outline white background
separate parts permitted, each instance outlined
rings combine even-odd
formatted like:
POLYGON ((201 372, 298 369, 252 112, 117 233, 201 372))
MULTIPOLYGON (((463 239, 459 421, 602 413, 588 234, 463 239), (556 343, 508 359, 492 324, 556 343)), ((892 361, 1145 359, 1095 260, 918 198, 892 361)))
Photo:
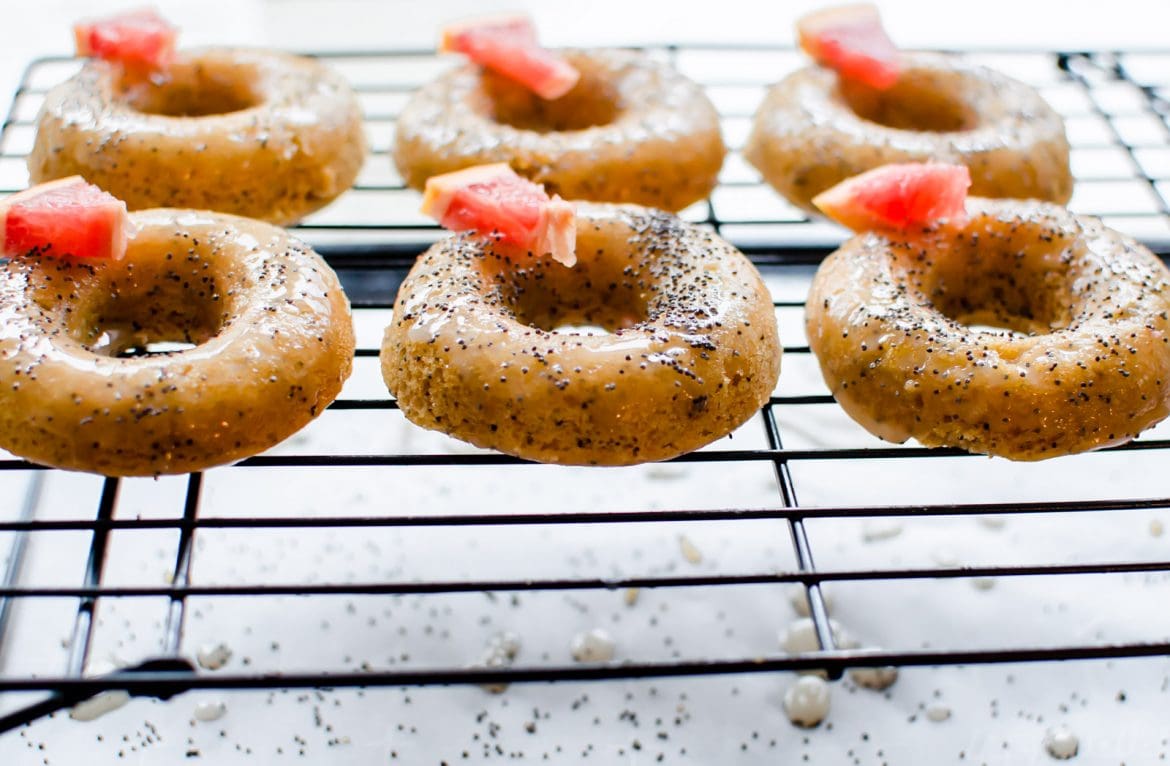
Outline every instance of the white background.
MULTIPOLYGON (((495 698, 473 689, 339 693, 320 697, 190 694, 167 704, 139 701, 91 725, 58 718, 0 738, 0 763, 178 763, 194 748, 203 763, 452 763, 508 760, 482 756, 481 743, 498 741, 530 762, 580 763, 654 763, 660 751, 669 763, 799 763, 803 754, 816 764, 1029 764, 1050 762, 1040 743, 1049 724, 1066 721, 1083 737, 1079 764, 1157 763, 1170 734, 1166 660, 1135 662, 906 671, 887 697, 838 685, 829 726, 806 734, 789 726, 778 702, 789 679, 763 677, 577 687, 526 687, 495 698), (189 722, 196 700, 223 698, 229 713, 213 725, 189 722), (929 723, 923 713, 934 705, 952 712, 950 720, 929 723), (552 715, 527 734, 534 706, 552 715), (619 714, 626 708, 639 714, 637 726, 619 714), (328 733, 314 719, 322 709, 328 733)), ((485 637, 501 627, 516 628, 526 642, 524 660, 564 661, 571 633, 602 623, 620 638, 618 658, 660 655, 664 635, 688 654, 775 649, 775 637, 795 616, 786 605, 737 588, 714 616, 702 594, 647 594, 630 610, 612 593, 575 601, 532 595, 508 622, 479 595, 444 600, 446 612, 421 618, 407 599, 388 613, 377 600, 339 599, 318 616, 293 598, 244 615, 229 599, 196 605, 188 625, 188 647, 227 637, 236 651, 230 671, 298 666, 307 656, 349 670, 361 656, 381 663, 394 656, 396 628, 448 625, 451 645, 436 642, 434 662, 474 658, 485 637), (225 637, 225 624, 242 630, 225 637)), ((793 19, 816 4, 722 0, 703 4, 562 1, 543 3, 202 1, 157 3, 180 28, 182 45, 247 44, 310 51, 430 46, 441 22, 493 8, 529 8, 549 45, 702 41, 788 43, 793 19)), ((1013 624, 1051 641, 1129 640, 1167 634, 1166 582, 1128 578, 1121 601, 1104 597, 1118 590, 1067 581, 1013 580, 982 591, 961 580, 931 589, 907 585, 900 600, 859 587, 838 589, 838 613, 861 638, 898 648, 899 627, 939 615, 930 632, 942 641, 974 645, 1011 638, 1013 624)), ((822 566, 925 566, 1046 559, 1170 558, 1166 536, 1154 536, 1152 522, 1170 524, 1170 514, 1125 513, 1067 526, 1064 519, 922 520, 888 538, 858 522, 821 522, 810 530, 824 540, 822 566)), ((278 581, 341 573, 358 577, 508 575, 566 563, 545 532, 530 532, 527 563, 492 559, 493 546, 517 542, 499 535, 354 540, 352 536, 204 536, 200 560, 220 562, 202 575, 278 581), (356 574, 347 571, 358 548, 368 552, 356 574)), ((906 47, 1166 47, 1170 8, 1163 2, 898 2, 881 3, 893 39, 906 47)), ((1138 472, 1125 455, 1029 467, 986 461, 932 461, 932 478, 877 467, 856 487, 832 476, 833 466, 809 467, 807 502, 905 502, 933 497, 926 487, 948 481, 956 500, 1168 494, 1165 466, 1145 463, 1138 472)), ((687 532, 705 556, 701 564, 686 563, 674 538, 633 531, 620 543, 583 529, 573 572, 738 570, 790 565, 783 524, 701 525, 687 532)), ((540 512, 542 501, 586 509, 605 496, 596 474, 534 478, 538 499, 497 471, 476 472, 474 486, 452 486, 440 471, 417 472, 368 496, 342 498, 356 509, 414 505, 449 510, 493 501, 540 512)), ((111 10, 112 4, 43 0, 32 5, 7 2, 0 30, 0 99, 13 90, 22 65, 33 56, 71 51, 70 20, 111 10)), ((645 493, 627 498, 628 507, 750 505, 776 502, 767 471, 709 477, 696 468, 629 471, 619 476, 645 493)), ((230 470, 209 477, 204 511, 226 513, 240 496, 304 513, 343 490, 296 481, 274 498, 269 487, 230 486, 230 470)), ((114 540, 112 580, 158 584, 174 541, 164 534, 114 540)), ((147 638, 119 627, 152 618, 131 610, 107 614, 95 652, 129 660, 150 650, 147 638)), ((90 476, 57 477, 44 507, 46 517, 77 518, 76 497, 94 498, 99 481, 90 476)), ((162 497, 181 503, 182 481, 128 482, 123 491, 123 513, 149 515, 162 497)), ((59 659, 70 611, 62 619, 24 632, 19 656, 59 659)), ((87 540, 78 534, 38 571, 46 583, 75 584, 87 540)), ((345 451, 352 434, 324 435, 307 435, 345 451)), ((364 331, 367 345, 377 343, 376 321, 364 331)))
MULTIPOLYGON (((790 41, 793 19, 822 3, 748 0, 719 0, 715 2, 622 2, 618 0, 552 0, 548 2, 399 1, 355 0, 163 0, 153 4, 182 28, 182 44, 252 44, 299 50, 429 46, 440 23, 466 15, 502 9, 528 9, 537 20, 543 39, 552 45, 705 41, 773 43, 790 41)), ((1036 3, 1017 0, 980 0, 976 2, 919 2, 915 0, 889 0, 880 4, 886 25, 897 43, 909 47, 1035 46, 1061 49, 1165 46, 1170 7, 1159 0, 1044 0, 1036 3)), ((7 0, 0 36, 0 85, 11 82, 12 73, 33 55, 71 52, 70 20, 120 7, 115 3, 45 0, 23 5, 7 0)))

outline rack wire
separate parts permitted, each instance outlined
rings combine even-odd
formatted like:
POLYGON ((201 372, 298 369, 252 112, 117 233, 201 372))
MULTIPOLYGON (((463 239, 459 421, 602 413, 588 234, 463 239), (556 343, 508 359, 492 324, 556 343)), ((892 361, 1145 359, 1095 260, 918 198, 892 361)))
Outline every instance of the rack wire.
MULTIPOLYGON (((835 679, 849 668, 1000 663, 1170 655, 1170 641, 1156 635, 1133 641, 903 650, 863 650, 836 645, 822 586, 838 582, 887 583, 965 578, 1154 574, 1170 574, 1170 559, 1048 563, 1021 560, 993 566, 819 567, 807 523, 822 520, 1093 513, 1170 509, 1170 488, 1157 497, 1003 502, 943 502, 858 506, 802 505, 794 466, 821 460, 843 466, 903 459, 972 458, 954 450, 882 445, 786 446, 785 411, 834 405, 828 393, 774 394, 759 415, 763 446, 699 451, 676 459, 677 464, 761 464, 773 471, 777 493, 770 507, 644 510, 610 507, 559 513, 358 514, 322 516, 202 513, 204 474, 188 476, 180 516, 126 518, 118 513, 121 480, 104 478, 97 498, 76 498, 77 513, 66 519, 39 518, 46 471, 15 458, 0 459, 0 473, 28 473, 24 500, 14 518, 0 521, 0 534, 10 542, 0 562, 0 651, 13 627, 15 606, 23 602, 52 599, 76 601, 67 660, 55 673, 0 675, 0 697, 11 692, 44 692, 46 697, 0 716, 0 733, 110 689, 163 698, 193 689, 253 689, 557 682, 823 669, 835 679), (310 668, 295 672, 202 673, 182 651, 190 600, 205 597, 253 598, 296 595, 309 600, 330 596, 657 589, 801 585, 821 649, 797 655, 769 653, 740 657, 669 658, 578 666, 380 668, 349 672, 310 668), (192 582, 198 535, 215 530, 437 529, 547 526, 567 537, 583 525, 687 524, 771 520, 788 526, 794 566, 779 570, 683 575, 673 573, 612 577, 413 579, 289 583, 192 582), (166 599, 162 649, 157 657, 105 675, 89 675, 96 608, 102 600, 166 599), (163 530, 178 536, 167 584, 152 586, 110 583, 106 576, 112 534, 163 530), (87 534, 87 556, 80 583, 65 586, 28 582, 22 570, 31 538, 87 534)), ((1067 118, 1078 190, 1071 206, 1135 235, 1164 257, 1170 255, 1170 52, 1112 52, 987 51, 977 57, 1035 84, 1067 118)), ((374 153, 354 190, 297 228, 297 233, 319 249, 339 272, 358 314, 387 310, 410 262, 441 233, 415 213, 416 196, 397 179, 388 156, 395 115, 411 91, 450 63, 424 51, 317 54, 352 80, 362 100, 374 153)), ((842 239, 840 231, 782 202, 746 165, 737 152, 765 85, 801 62, 792 49, 690 46, 647 49, 706 85, 721 112, 732 151, 713 197, 684 211, 684 218, 712 227, 748 253, 766 276, 805 286, 813 266, 842 239)), ((335 468, 422 469, 521 465, 522 460, 494 453, 384 452, 299 454, 276 450, 216 471, 244 472, 269 469, 266 480, 279 481, 280 471, 319 472, 324 482, 335 468)), ((0 192, 15 192, 28 182, 23 163, 32 143, 35 113, 48 87, 65 78, 77 64, 68 58, 45 58, 28 66, 0 132, 0 192)), ((348 411, 395 411, 392 398, 375 397, 338 399, 322 418, 348 411)), ((1144 438, 1108 452, 1167 451, 1170 438, 1144 438)), ((777 312, 799 313, 802 303, 796 295, 775 301, 777 312)), ((785 360, 808 358, 807 345, 788 345, 785 360)), ((378 349, 368 344, 357 349, 358 359, 377 357, 378 349)))

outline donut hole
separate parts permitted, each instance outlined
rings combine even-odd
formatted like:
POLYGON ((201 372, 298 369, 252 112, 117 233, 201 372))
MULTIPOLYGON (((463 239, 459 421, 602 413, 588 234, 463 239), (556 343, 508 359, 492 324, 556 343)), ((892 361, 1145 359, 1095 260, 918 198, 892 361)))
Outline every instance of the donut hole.
POLYGON ((195 60, 178 62, 166 76, 145 81, 135 78, 123 79, 119 84, 121 99, 133 109, 144 114, 185 118, 222 115, 245 110, 260 105, 264 99, 257 85, 259 78, 255 67, 239 64, 229 65, 223 62, 195 60))
POLYGON ((126 358, 180 353, 203 344, 220 334, 227 325, 229 314, 228 300, 220 298, 219 280, 204 269, 205 262, 197 257, 173 269, 157 268, 160 264, 148 264, 144 267, 127 266, 125 273, 110 278, 85 310, 79 313, 85 317, 82 323, 72 329, 75 337, 86 349, 99 356, 126 358))
POLYGON ((997 250, 982 245, 978 252, 963 250, 961 254, 936 267, 933 280, 926 294, 935 309, 974 332, 1015 335, 1042 335, 1066 328, 1071 324, 1073 307, 1068 304, 1067 266, 1041 252, 1015 251, 1009 248, 997 250))
POLYGON ((860 118, 892 129, 923 132, 956 132, 974 129, 978 121, 976 110, 961 96, 962 88, 958 77, 940 73, 931 73, 911 70, 904 73, 893 87, 886 90, 879 90, 863 84, 846 81, 839 81, 838 90, 844 102, 860 118))
MULTIPOLYGON (((1000 336, 1017 337, 1026 337, 1032 335, 1037 334, 1020 329, 994 324, 981 323, 974 320, 977 319, 973 316, 968 318, 964 323, 968 330, 977 333, 1000 336)), ((999 321, 997 317, 991 317, 989 321, 994 322, 999 321)))
POLYGON ((600 336, 608 335, 612 334, 611 330, 605 327, 597 325, 570 323, 565 323, 560 325, 550 328, 550 332, 563 335, 600 336))
POLYGON ((189 342, 177 341, 156 341, 146 343, 140 346, 134 345, 124 347, 115 355, 120 358, 131 358, 160 355, 171 354, 196 348, 197 344, 189 342))
POLYGON ((559 303, 554 297, 547 301, 540 298, 533 299, 526 295, 524 300, 513 309, 518 321, 534 328, 562 335, 594 336, 611 334, 634 326, 646 319, 645 307, 632 301, 624 300, 608 301, 596 300, 597 296, 586 296, 580 295, 566 296, 567 303, 559 303))
POLYGON ((565 96, 547 101, 513 81, 486 70, 482 76, 482 111, 490 120, 522 130, 543 133, 574 131, 612 123, 621 111, 616 90, 611 80, 592 71, 582 69, 580 81, 565 96))
POLYGON ((117 299, 109 302, 94 314, 82 340, 84 346, 97 355, 124 358, 178 353, 195 348, 218 335, 225 326, 225 317, 196 304, 165 300, 166 308, 152 314, 137 310, 128 300, 117 299))
POLYGON ((1027 285, 1021 285, 1017 275, 997 269, 988 269, 946 289, 937 291, 932 296, 933 304, 941 313, 974 331, 1004 334, 1038 335, 1049 333, 1067 323, 1064 311, 1057 305, 1051 290, 1030 291, 1027 285))
POLYGON ((556 264, 528 270, 520 270, 506 274, 507 286, 504 292, 504 300, 518 322, 543 331, 566 335, 586 336, 610 334, 632 327, 648 318, 646 302, 638 293, 633 282, 614 269, 607 259, 602 258, 589 263, 581 261, 571 270, 556 264))

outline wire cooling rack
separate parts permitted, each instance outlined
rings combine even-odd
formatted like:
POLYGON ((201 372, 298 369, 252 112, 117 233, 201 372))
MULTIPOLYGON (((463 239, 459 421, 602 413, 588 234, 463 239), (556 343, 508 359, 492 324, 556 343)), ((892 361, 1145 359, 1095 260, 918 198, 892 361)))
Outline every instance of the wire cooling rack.
MULTIPOLYGON (((815 264, 843 237, 839 229, 807 217, 762 185, 738 153, 766 84, 802 63, 791 49, 687 46, 649 49, 704 85, 721 112, 730 152, 716 192, 681 215, 714 228, 751 255, 774 290, 785 346, 785 370, 778 393, 736 437, 748 447, 721 445, 677 458, 676 466, 704 466, 715 480, 738 465, 761 466, 773 477, 775 496, 761 507, 714 506, 632 510, 624 504, 621 470, 608 473, 617 487, 603 505, 582 509, 507 512, 463 506, 426 512, 286 514, 231 499, 207 508, 205 484, 217 476, 246 474, 263 494, 295 475, 322 486, 341 481, 355 468, 390 481, 432 481, 440 468, 449 481, 483 468, 521 466, 524 462, 500 454, 458 449, 387 449, 357 441, 317 451, 283 447, 229 467, 186 477, 165 511, 142 513, 154 500, 123 510, 127 482, 107 477, 70 496, 66 513, 44 517, 46 486, 57 474, 12 458, 0 460, 0 471, 22 498, 0 520, 0 695, 36 692, 43 695, 0 714, 0 733, 111 689, 164 698, 193 689, 287 689, 601 680, 822 669, 835 679, 849 668, 999 663, 1170 655, 1170 640, 1159 634, 1129 636, 1124 640, 1009 642, 975 647, 926 635, 917 647, 867 650, 837 644, 822 588, 846 582, 889 589, 911 580, 939 583, 986 578, 1157 577, 1170 574, 1170 560, 1119 556, 1060 562, 1024 557, 987 565, 822 566, 810 526, 841 520, 891 520, 958 517, 1028 517, 1151 512, 1170 508, 1170 479, 1153 478, 1139 485, 1149 495, 1132 497, 1129 485, 1097 482, 1093 499, 1063 498, 1057 487, 1016 501, 960 501, 952 491, 922 501, 853 505, 805 501, 805 466, 863 481, 884 475, 903 482, 958 460, 976 482, 992 462, 950 450, 884 445, 844 426, 822 438, 811 438, 801 418, 805 412, 827 412, 830 424, 842 419, 823 387, 786 388, 789 377, 815 379, 808 347, 799 343, 801 300, 815 264), (683 657, 677 652, 588 665, 544 663, 475 668, 461 662, 434 665, 207 672, 196 667, 185 638, 194 600, 296 598, 306 614, 331 597, 566 592, 702 589, 715 604, 719 593, 737 586, 758 586, 759 610, 775 609, 778 587, 801 587, 820 649, 788 655, 769 648, 735 657, 714 649, 683 657), (229 570, 199 578, 199 538, 216 534, 356 530, 372 536, 389 529, 452 534, 458 530, 549 529, 554 544, 600 526, 617 535, 644 524, 680 531, 703 522, 763 522, 786 526, 792 565, 688 574, 667 571, 595 576, 471 576, 447 579, 405 571, 395 577, 317 579, 298 571, 279 581, 236 579, 229 570), (103 603, 161 600, 160 638, 152 655, 113 672, 93 674, 94 618, 103 603), (24 608, 50 602, 67 605, 72 616, 60 663, 31 671, 15 635, 24 608), (174 537, 163 584, 132 582, 109 575, 125 549, 114 550, 115 537, 157 533, 174 537), (67 537, 85 555, 80 580, 66 583, 25 571, 31 545, 49 549, 67 537)), ((1170 253, 1170 54, 1163 52, 1077 52, 1001 51, 971 56, 1035 85, 1066 118, 1077 185, 1071 205, 1145 241, 1164 258, 1170 253)), ((403 187, 388 157, 396 115, 411 91, 452 63, 420 52, 321 54, 353 83, 362 100, 373 153, 355 189, 296 229, 336 267, 353 302, 359 330, 358 371, 366 363, 367 385, 345 393, 320 419, 328 422, 354 412, 397 415, 394 401, 376 391, 377 327, 384 324, 397 286, 414 256, 442 233, 417 213, 417 194, 403 187)), ((78 66, 69 59, 41 59, 28 66, 0 135, 0 193, 24 188, 36 112, 45 92, 78 66)), ((1073 461, 1166 452, 1170 443, 1158 430, 1138 441, 1073 461)), ((1100 468, 1095 463, 1053 461, 1045 480, 1075 475, 1100 468)))

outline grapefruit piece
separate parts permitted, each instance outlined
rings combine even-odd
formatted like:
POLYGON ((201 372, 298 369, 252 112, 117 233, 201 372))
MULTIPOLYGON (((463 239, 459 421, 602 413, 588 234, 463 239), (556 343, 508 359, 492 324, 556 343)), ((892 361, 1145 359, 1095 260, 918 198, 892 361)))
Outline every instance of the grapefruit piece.
POLYGON ((899 58, 897 49, 882 26, 877 7, 867 4, 857 4, 824 9, 804 16, 796 23, 800 47, 818 63, 834 70, 841 77, 884 90, 893 86, 899 77, 899 58))
POLYGON ((132 228, 125 203, 87 182, 78 175, 38 185, 0 201, 0 252, 9 257, 38 256, 70 257, 81 259, 120 259, 124 257, 132 228))
POLYGON ((131 68, 164 69, 173 61, 177 30, 152 9, 141 9, 101 19, 81 21, 73 25, 77 55, 95 57, 118 63, 131 68))
POLYGON ((903 163, 882 166, 845 180, 813 198, 813 203, 829 217, 856 232, 875 230, 902 230, 930 225, 943 220, 960 226, 966 222, 965 202, 971 182, 969 170, 966 166, 937 163, 903 163))
POLYGON ((550 100, 561 97, 570 91, 580 78, 578 70, 554 52, 539 46, 534 26, 528 16, 518 15, 493 18, 453 25, 443 30, 440 45, 440 52, 456 52, 465 54, 475 63, 492 70, 524 86, 542 98, 550 100))
POLYGON ((536 255, 550 254, 553 259, 569 267, 575 264, 576 220, 574 207, 554 194, 551 199, 540 185, 518 176, 506 162, 473 167, 429 178, 426 183, 421 211, 451 231, 471 231, 536 255))

